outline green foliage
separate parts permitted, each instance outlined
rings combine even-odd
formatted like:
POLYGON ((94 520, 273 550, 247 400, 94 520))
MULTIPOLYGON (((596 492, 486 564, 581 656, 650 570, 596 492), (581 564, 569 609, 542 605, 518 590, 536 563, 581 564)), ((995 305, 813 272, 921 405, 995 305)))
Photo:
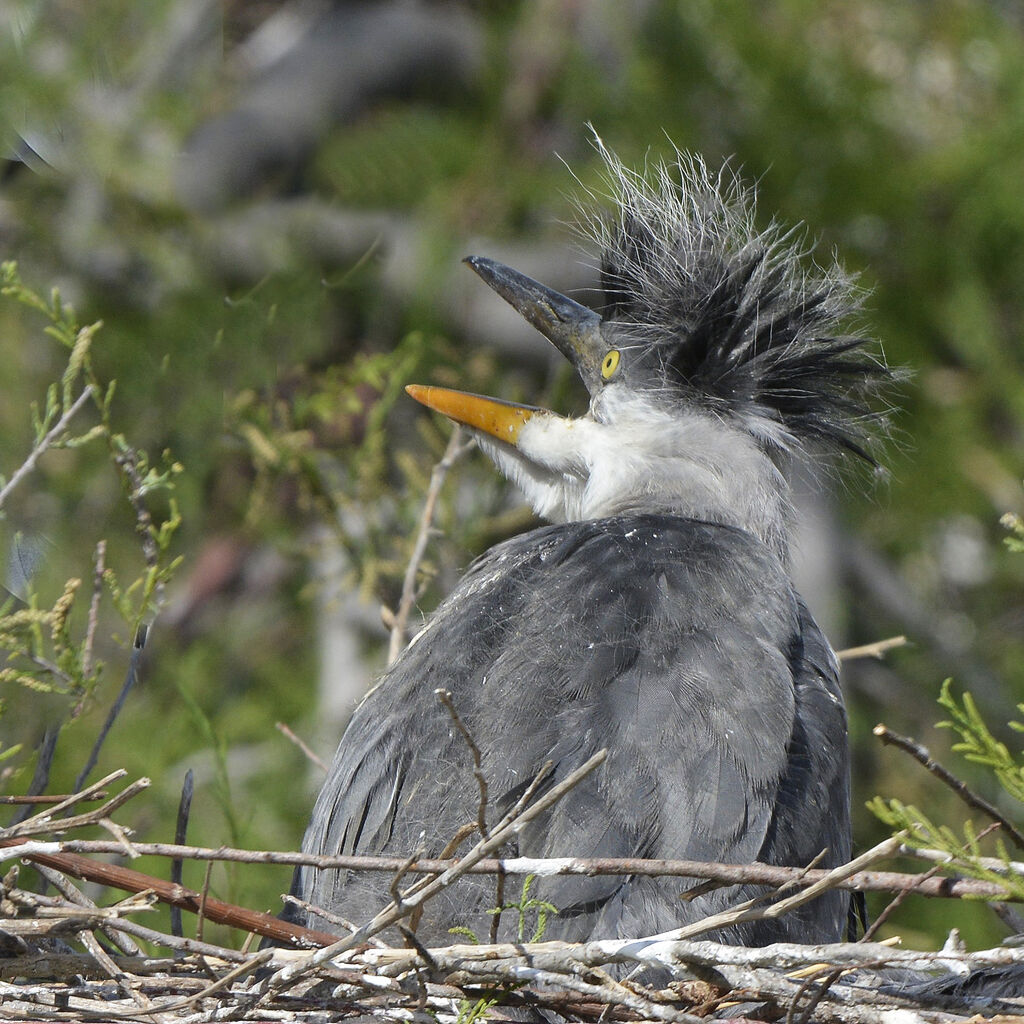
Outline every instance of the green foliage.
POLYGON ((488 1011, 500 1001, 496 998, 482 997, 474 1001, 466 1000, 460 1000, 456 1024, 474 1024, 487 1018, 488 1011))
MULTIPOLYGON (((939 850, 948 855, 951 864, 966 875, 1000 884, 1017 899, 1024 899, 1024 874, 1015 868, 1005 843, 1000 837, 994 840, 995 855, 1004 867, 996 871, 983 852, 977 827, 970 818, 963 821, 961 835, 947 825, 937 824, 917 806, 875 796, 868 804, 869 809, 891 829, 906 831, 906 845, 919 849, 939 850)), ((1024 762, 1013 757, 1006 746, 992 735, 970 694, 965 692, 959 702, 951 690, 951 679, 943 682, 938 702, 950 715, 950 719, 938 723, 939 727, 953 730, 961 739, 951 748, 969 761, 987 767, 1010 797, 1024 804, 1024 762)), ((1009 727, 1024 732, 1024 724, 1012 720, 1009 727)), ((1024 704, 1018 708, 1024 713, 1024 704)))
MULTIPOLYGON (((982 717, 970 693, 965 692, 959 704, 951 691, 951 680, 947 679, 943 683, 938 703, 951 715, 951 719, 938 723, 940 728, 953 729, 960 737, 960 741, 953 745, 953 750, 964 755, 971 762, 988 766, 1005 791, 1018 802, 1024 803, 1024 763, 1014 758, 1004 744, 993 737, 982 717)), ((1010 721, 1009 726, 1017 732, 1024 732, 1024 722, 1010 721)), ((1024 714, 1024 704, 1018 704, 1018 710, 1024 714)))
MULTIPOLYGON (((517 916, 517 941, 539 942, 543 939, 549 914, 559 914, 557 907, 548 901, 530 896, 530 889, 537 876, 532 874, 525 876, 518 899, 487 910, 488 915, 496 916, 508 911, 515 911, 517 916), (530 917, 535 917, 535 923, 530 939, 525 938, 530 917)), ((449 929, 450 934, 461 936, 474 945, 481 941, 474 931, 464 926, 457 926, 449 929)))
MULTIPOLYGON (((34 447, 23 463, 10 477, 0 477, 0 520, 5 516, 4 503, 50 449, 81 449, 91 442, 105 442, 107 462, 114 468, 132 510, 145 564, 143 571, 125 585, 114 568, 105 564, 106 541, 96 544, 96 572, 87 620, 75 615, 82 578, 69 577, 48 608, 30 579, 20 608, 12 595, 0 609, 0 651, 7 656, 0 670, 0 686, 16 685, 39 694, 54 694, 66 698, 69 721, 76 720, 92 705, 105 665, 94 656, 101 598, 105 593, 128 632, 126 642, 131 642, 143 624, 151 620, 163 602, 164 589, 182 560, 170 551, 181 520, 173 495, 175 479, 183 469, 166 451, 156 467, 145 452, 133 446, 113 425, 114 380, 104 384, 93 367, 93 344, 103 324, 99 321, 81 326, 74 311, 54 287, 47 300, 23 282, 15 262, 9 260, 0 265, 1 295, 45 318, 43 332, 67 352, 67 362, 58 382, 49 383, 42 409, 34 402, 30 406, 34 447), (72 422, 86 404, 91 404, 100 421, 76 434, 72 422), (148 503, 157 494, 168 496, 167 514, 154 519, 148 503)), ((2 751, 6 760, 22 749, 19 743, 2 751)))
POLYGON ((525 877, 518 899, 487 911, 489 914, 496 915, 509 910, 515 911, 517 915, 517 941, 537 942, 542 941, 546 928, 548 915, 560 913, 551 902, 528 895, 536 876, 531 874, 525 877), (529 939, 525 938, 528 919, 533 914, 536 919, 533 932, 529 939))
POLYGON ((1013 553, 1024 553, 1024 518, 1014 513, 1007 513, 1001 519, 1001 524, 1012 534, 1004 539, 1004 543, 1013 553))
POLYGON ((55 693, 73 697, 77 702, 90 695, 102 672, 102 663, 92 664, 87 636, 77 641, 71 636, 70 613, 82 581, 76 577, 67 581, 61 594, 50 609, 40 609, 37 594, 30 593, 26 607, 0 615, 0 651, 7 652, 7 663, 0 671, 0 686, 13 683, 38 692, 55 693))

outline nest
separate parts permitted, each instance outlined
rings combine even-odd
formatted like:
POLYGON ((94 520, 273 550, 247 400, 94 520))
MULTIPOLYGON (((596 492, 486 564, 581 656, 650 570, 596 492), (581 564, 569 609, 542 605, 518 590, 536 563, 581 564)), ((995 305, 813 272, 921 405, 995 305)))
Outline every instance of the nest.
POLYGON ((686 1022, 721 1017, 794 1022, 944 1022, 1024 1013, 1024 949, 1008 946, 969 953, 953 941, 939 952, 914 951, 872 941, 810 946, 787 944, 748 948, 704 941, 699 936, 743 920, 781 915, 834 887, 950 898, 1006 898, 998 883, 940 875, 940 864, 919 875, 867 870, 877 861, 904 852, 898 835, 836 870, 820 870, 665 861, 493 859, 511 831, 542 811, 600 762, 600 755, 555 790, 522 805, 458 860, 314 857, 300 854, 134 843, 110 814, 149 784, 139 779, 108 799, 103 790, 124 776, 117 772, 0 833, 7 858, 31 861, 56 893, 41 895, 18 888, 16 865, 4 877, 0 916, 0 1020, 333 1021, 352 1019, 467 1024, 483 1019, 686 1022), (657 936, 584 942, 461 943, 428 950, 404 924, 431 898, 470 872, 523 876, 544 873, 648 873, 703 879, 702 886, 755 880, 771 888, 770 895, 693 925, 657 936), (178 865, 185 859, 333 866, 381 872, 382 911, 370 922, 338 922, 339 935, 312 931, 95 857, 109 854, 162 854, 178 865), (183 936, 180 924, 164 934, 139 922, 158 900, 263 937, 279 945, 234 950, 183 936), (108 906, 97 906, 70 879, 100 882, 133 894, 108 906), (110 840, 38 839, 98 825, 112 834, 110 840), (404 946, 387 946, 379 938, 389 928, 404 935, 404 946), (83 803, 100 796, 101 806, 79 813, 83 803))

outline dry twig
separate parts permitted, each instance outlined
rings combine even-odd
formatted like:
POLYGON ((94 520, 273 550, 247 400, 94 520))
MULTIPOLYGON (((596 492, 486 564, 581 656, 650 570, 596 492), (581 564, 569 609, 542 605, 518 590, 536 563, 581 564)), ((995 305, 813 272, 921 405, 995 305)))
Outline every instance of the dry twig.
POLYGON ((451 868, 440 875, 403 893, 403 905, 392 904, 352 934, 308 956, 303 960, 278 972, 269 980, 268 990, 288 985, 318 966, 361 943, 396 922, 415 908, 454 883, 467 869, 504 844, 512 834, 554 804, 606 759, 608 751, 602 750, 531 804, 527 804, 550 769, 546 766, 517 804, 497 825, 488 839, 479 842, 451 868))
POLYGON ((0 490, 0 508, 2 508, 9 495, 20 482, 33 471, 38 460, 49 448, 61 442, 73 419, 93 394, 92 386, 87 386, 83 391, 65 411, 54 425, 34 447, 22 464, 11 476, 0 490))
POLYGON ((868 644, 844 649, 836 652, 836 656, 840 661, 844 661, 868 658, 882 659, 887 652, 907 645, 907 637, 903 635, 898 635, 868 644))
MULTIPOLYGON (((657 860, 638 858, 484 858, 464 870, 468 874, 491 874, 500 871, 510 876, 623 875, 704 878, 723 885, 746 884, 781 886, 798 882, 809 886, 829 874, 824 869, 806 869, 762 864, 732 865, 713 862, 657 860)), ((210 848, 133 842, 130 854, 197 860, 224 860, 242 863, 313 866, 319 868, 392 873, 406 866, 406 859, 388 856, 329 856, 287 851, 256 851, 224 847, 210 848)), ((914 894, 931 898, 1014 900, 1003 886, 980 880, 872 870, 857 873, 836 883, 838 888, 868 892, 899 892, 908 887, 914 894)), ((58 858, 66 853, 97 854, 125 854, 124 845, 105 840, 66 840, 62 842, 14 841, 0 847, 0 857, 33 859, 40 854, 58 858)), ((406 868, 408 874, 438 875, 455 867, 458 861, 440 858, 420 858, 406 868)), ((1001 861, 986 858, 983 863, 995 870, 1006 869, 1001 861)), ((923 851, 926 861, 949 856, 937 851, 923 851)), ((897 852, 902 856, 916 856, 920 852, 901 845, 897 852)), ((474 823, 466 832, 477 831, 474 823)))
POLYGON ((305 757, 325 774, 328 772, 328 766, 291 728, 281 721, 277 721, 275 726, 286 738, 299 748, 305 757))
POLYGON ((393 613, 387 664, 392 665, 406 645, 408 620, 416 599, 416 577, 431 534, 435 508, 445 479, 452 466, 472 447, 472 443, 462 443, 460 426, 455 425, 443 456, 433 469, 417 532, 412 554, 405 573, 398 609, 393 613))
POLYGON ((992 804, 972 791, 964 782, 943 766, 932 758, 928 749, 910 738, 889 730, 884 724, 877 724, 872 732, 885 744, 893 745, 909 754, 932 774, 951 789, 969 806, 984 813, 1000 825, 1005 832, 1020 849, 1024 850, 1024 834, 992 804))

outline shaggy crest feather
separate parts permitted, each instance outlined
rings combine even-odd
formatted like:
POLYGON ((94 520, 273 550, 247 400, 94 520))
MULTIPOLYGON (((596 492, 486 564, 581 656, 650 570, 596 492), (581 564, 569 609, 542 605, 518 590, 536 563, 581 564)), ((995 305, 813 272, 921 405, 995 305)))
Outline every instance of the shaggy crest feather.
POLYGON ((677 150, 675 161, 636 171, 626 167, 595 135, 595 145, 606 164, 609 195, 588 197, 613 203, 611 213, 595 213, 578 204, 580 231, 601 248, 601 275, 607 305, 602 314, 626 333, 633 345, 649 353, 650 381, 668 396, 706 405, 717 414, 737 419, 767 449, 788 449, 819 441, 855 453, 874 465, 871 448, 885 414, 871 411, 870 402, 894 376, 882 360, 864 349, 873 339, 841 330, 858 310, 861 301, 853 280, 834 259, 829 268, 805 269, 800 235, 773 222, 762 231, 755 224, 756 194, 726 167, 713 176, 701 158, 677 150))

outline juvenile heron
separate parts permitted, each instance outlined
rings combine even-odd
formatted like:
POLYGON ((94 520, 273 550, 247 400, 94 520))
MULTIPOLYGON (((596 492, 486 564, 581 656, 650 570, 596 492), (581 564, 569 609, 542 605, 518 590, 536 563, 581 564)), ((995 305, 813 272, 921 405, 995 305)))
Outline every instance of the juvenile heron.
MULTIPOLYGON (((590 410, 581 419, 439 388, 411 386, 412 397, 464 425, 549 524, 500 544, 482 556, 352 716, 314 810, 302 847, 316 854, 439 854, 460 827, 476 821, 479 793, 467 744, 433 694, 445 687, 481 751, 492 816, 507 809, 547 761, 553 785, 603 747, 610 752, 604 765, 521 833, 505 854, 535 857, 623 856, 787 865, 839 865, 850 853, 847 734, 836 658, 789 577, 787 458, 809 445, 831 445, 869 458, 869 398, 888 371, 865 349, 866 338, 838 333, 856 306, 854 290, 840 268, 805 271, 794 235, 754 226, 754 196, 730 176, 712 177, 698 159, 684 156, 647 174, 632 173, 603 148, 613 204, 609 214, 591 216, 586 227, 599 244, 606 305, 600 314, 498 263, 475 256, 465 262, 572 362, 590 393, 590 410)), ((679 878, 543 877, 531 893, 557 906, 545 937, 567 939, 655 934, 723 909, 760 891, 750 886, 720 888, 684 902, 679 878)), ((832 892, 786 917, 734 926, 716 937, 734 943, 839 940, 847 923, 849 894, 832 892)), ((486 937, 495 899, 494 880, 474 875, 428 904, 418 929, 422 941, 447 943, 456 924, 486 937)), ((301 868, 293 890, 314 904, 361 922, 389 899, 379 876, 301 868)))

